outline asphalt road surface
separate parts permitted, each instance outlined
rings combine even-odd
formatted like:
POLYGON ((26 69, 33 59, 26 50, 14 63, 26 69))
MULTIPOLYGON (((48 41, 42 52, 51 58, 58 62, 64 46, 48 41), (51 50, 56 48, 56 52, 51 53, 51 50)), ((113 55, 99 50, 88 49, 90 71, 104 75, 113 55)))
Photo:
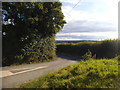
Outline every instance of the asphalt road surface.
POLYGON ((26 64, 15 66, 3 67, 1 71, 0 72, 2 72, 2 75, 0 75, 0 81, 2 78, 2 88, 10 88, 21 85, 21 84, 30 81, 28 80, 33 80, 48 73, 51 73, 60 69, 68 65, 77 63, 78 61, 79 63, 79 60, 75 58, 71 58, 70 56, 65 56, 61 55, 63 56, 60 55, 58 59, 54 61, 42 63, 30 64, 26 64))

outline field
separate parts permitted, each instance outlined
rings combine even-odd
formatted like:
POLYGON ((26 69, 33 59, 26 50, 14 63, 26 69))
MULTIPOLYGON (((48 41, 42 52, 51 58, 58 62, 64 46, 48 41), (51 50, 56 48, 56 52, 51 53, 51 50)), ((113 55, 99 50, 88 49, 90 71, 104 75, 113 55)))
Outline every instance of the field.
POLYGON ((28 83, 26 83, 20 86, 20 88, 117 88, 119 86, 118 83, 118 63, 117 61, 118 57, 111 59, 101 59, 93 60, 95 59, 90 59, 86 61, 82 61, 77 64, 74 65, 70 65, 56 72, 47 75, 37 79, 28 83))

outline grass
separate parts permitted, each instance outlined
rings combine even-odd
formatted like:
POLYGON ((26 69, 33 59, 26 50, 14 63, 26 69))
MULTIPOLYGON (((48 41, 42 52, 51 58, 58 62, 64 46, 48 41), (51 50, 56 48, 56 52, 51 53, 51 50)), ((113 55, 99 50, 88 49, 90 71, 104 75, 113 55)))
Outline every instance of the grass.
POLYGON ((117 59, 119 58, 114 58, 112 59, 95 59, 97 60, 90 59, 86 61, 82 61, 76 64, 67 66, 68 67, 63 68, 60 70, 51 74, 49 74, 45 76, 41 77, 37 79, 21 85, 20 88, 116 88, 117 83, 116 80, 118 80, 118 63, 117 59))

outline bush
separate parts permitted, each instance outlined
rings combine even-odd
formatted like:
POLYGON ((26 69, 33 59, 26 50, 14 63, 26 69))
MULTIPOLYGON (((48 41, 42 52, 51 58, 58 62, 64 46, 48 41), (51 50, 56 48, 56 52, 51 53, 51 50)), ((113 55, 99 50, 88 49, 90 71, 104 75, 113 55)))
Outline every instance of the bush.
POLYGON ((11 42, 11 47, 8 47, 7 42, 4 39, 3 44, 4 46, 2 47, 7 49, 5 51, 4 49, 3 55, 4 56, 3 58, 3 63, 2 61, 3 66, 14 64, 30 63, 35 62, 41 62, 55 59, 56 58, 55 41, 54 37, 47 37, 43 38, 39 38, 39 40, 35 39, 37 38, 33 39, 33 41, 31 42, 26 44, 22 47, 20 49, 20 45, 22 44, 17 45, 19 44, 12 43, 11 42), (16 47, 16 48, 12 46, 13 44, 14 46, 14 44, 18 46, 19 48, 16 47), (10 48, 8 49, 6 48, 10 48))
POLYGON ((89 50, 85 53, 86 54, 82 56, 84 60, 95 59, 96 57, 96 55, 92 55, 92 52, 88 49, 89 50))

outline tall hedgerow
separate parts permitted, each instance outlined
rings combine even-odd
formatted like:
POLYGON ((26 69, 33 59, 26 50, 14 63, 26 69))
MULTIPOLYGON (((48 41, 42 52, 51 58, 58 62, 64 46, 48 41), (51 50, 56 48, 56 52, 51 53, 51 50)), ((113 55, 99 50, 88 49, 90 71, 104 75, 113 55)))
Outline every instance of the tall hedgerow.
POLYGON ((120 40, 116 39, 117 40, 112 40, 96 41, 86 41, 75 43, 58 43, 57 46, 57 52, 60 53, 64 53, 72 55, 82 56, 81 57, 85 55, 88 50, 89 49, 94 56, 95 54, 95 57, 100 59, 101 58, 113 58, 118 55, 120 55, 120 40))
POLYGON ((62 29, 65 23, 64 16, 61 10, 62 3, 60 2, 5 2, 3 3, 2 4, 3 8, 2 9, 3 13, 3 17, 5 17, 3 21, 3 25, 2 26, 4 34, 3 37, 3 65, 9 65, 15 63, 22 63, 26 62, 30 63, 31 62, 42 61, 50 59, 52 59, 56 56, 55 51, 55 34, 62 29))

